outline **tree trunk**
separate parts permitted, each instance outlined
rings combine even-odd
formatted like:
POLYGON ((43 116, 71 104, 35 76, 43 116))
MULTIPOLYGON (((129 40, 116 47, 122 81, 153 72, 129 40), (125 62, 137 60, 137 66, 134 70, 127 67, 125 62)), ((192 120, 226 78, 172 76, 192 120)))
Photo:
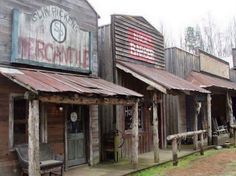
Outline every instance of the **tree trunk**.
MULTIPOLYGON (((198 103, 195 96, 194 101, 194 107, 195 111, 194 118, 194 131, 198 131, 198 116, 201 108, 201 104, 199 101, 198 103)), ((198 136, 196 133, 194 136, 194 149, 197 150, 198 148, 198 136)))
POLYGON ((173 165, 176 166, 178 165, 178 161, 177 150, 177 140, 175 137, 172 141, 172 151, 173 161, 173 165))
POLYGON ((137 169, 138 167, 138 145, 139 141, 138 128, 138 101, 133 105, 132 122, 132 149, 131 162, 133 166, 134 169, 137 169))
POLYGON ((158 128, 158 113, 157 98, 157 94, 155 91, 153 94, 153 142, 154 158, 154 162, 157 163, 159 162, 159 143, 158 128))
POLYGON ((227 94, 227 104, 226 102, 227 109, 226 107, 227 111, 227 121, 228 121, 230 126, 232 126, 234 124, 233 117, 232 101, 232 98, 230 94, 229 93, 228 91, 227 94))
POLYGON ((212 145, 212 124, 211 109, 211 96, 209 93, 207 96, 207 114, 208 126, 208 130, 207 128, 208 132, 208 145, 212 145))

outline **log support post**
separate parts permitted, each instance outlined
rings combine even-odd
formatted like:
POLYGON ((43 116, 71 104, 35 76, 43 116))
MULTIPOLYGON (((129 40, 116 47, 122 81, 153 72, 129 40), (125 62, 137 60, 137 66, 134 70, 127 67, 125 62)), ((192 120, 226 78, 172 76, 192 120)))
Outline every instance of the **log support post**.
POLYGON ((172 152, 173 162, 173 166, 177 166, 178 164, 177 148, 177 138, 174 138, 172 141, 172 152))
POLYGON ((40 176, 40 172, 39 153, 39 101, 35 99, 29 99, 29 108, 28 127, 28 156, 29 164, 28 168, 29 172, 29 175, 34 176, 40 176))
POLYGON ((132 148, 131 159, 131 163, 134 169, 137 169, 138 167, 138 146, 139 142, 138 127, 138 101, 135 101, 137 102, 133 105, 132 110, 133 110, 132 117, 132 148))
POLYGON ((234 133, 234 147, 236 147, 236 128, 233 129, 234 133))
POLYGON ((203 142, 203 134, 205 133, 201 133, 200 136, 200 154, 203 155, 204 155, 203 142))
POLYGON ((153 142, 154 158, 154 162, 157 163, 159 162, 159 143, 158 128, 158 113, 157 98, 157 94, 155 91, 153 94, 153 142))
POLYGON ((208 126, 207 130, 208 134, 208 145, 212 145, 212 124, 211 109, 211 94, 208 94, 207 97, 207 116, 208 126))
MULTIPOLYGON (((194 107, 195 111, 194 118, 194 131, 198 131, 198 116, 200 112, 201 107, 201 103, 197 101, 196 96, 194 99, 194 107)), ((194 149, 197 150, 198 148, 198 136, 196 133, 194 136, 194 149)))
POLYGON ((91 105, 90 104, 89 109, 89 143, 90 160, 89 162, 90 166, 94 166, 98 164, 100 161, 100 152, 99 145, 100 141, 99 130, 98 113, 98 106, 96 105, 91 105))
POLYGON ((227 121, 228 121, 231 127, 234 123, 233 116, 232 102, 232 98, 229 92, 227 92, 227 97, 226 95, 227 101, 226 106, 227 106, 226 110, 227 108, 227 121))
POLYGON ((236 147, 236 129, 234 127, 234 147, 236 147))

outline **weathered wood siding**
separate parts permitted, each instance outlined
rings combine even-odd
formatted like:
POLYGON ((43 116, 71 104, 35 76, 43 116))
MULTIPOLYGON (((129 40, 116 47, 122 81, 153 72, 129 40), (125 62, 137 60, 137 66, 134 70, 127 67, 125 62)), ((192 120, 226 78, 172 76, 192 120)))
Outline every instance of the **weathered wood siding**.
POLYGON ((112 21, 111 25, 112 29, 113 55, 114 59, 118 59, 125 60, 131 62, 140 62, 143 64, 149 64, 154 65, 160 68, 165 68, 164 55, 164 42, 163 35, 159 32, 148 22, 142 17, 136 16, 116 15, 112 15, 112 21))
POLYGON ((65 115, 63 111, 61 112, 59 109, 58 105, 54 104, 46 104, 47 122, 48 142, 52 147, 55 152, 56 153, 64 156, 64 143, 65 139, 64 139, 65 121, 65 115))
POLYGON ((1 76, 0 77, 0 127, 0 175, 10 175, 8 176, 18 175, 19 173, 18 163, 15 152, 9 150, 10 146, 9 135, 9 104, 10 94, 12 93, 16 93, 23 94, 26 90, 15 84, 9 80, 1 76))
POLYGON ((10 65, 11 49, 11 42, 12 22, 13 24, 12 17, 12 11, 15 7, 25 13, 31 13, 36 10, 40 9, 40 8, 45 6, 52 5, 60 7, 64 9, 69 12, 72 16, 76 17, 78 23, 81 29, 83 30, 92 32, 93 39, 92 40, 92 56, 93 54, 92 60, 93 70, 96 75, 98 70, 97 63, 97 20, 98 16, 88 3, 86 0, 66 0, 62 1, 52 0, 40 1, 34 0, 30 1, 26 0, 10 0, 6 1, 4 0, 0 0, 0 25, 1 23, 0 30, 0 63, 10 65))
MULTIPOLYGON (((61 1, 55 0, 9 0, 0 0, 0 65, 11 65, 11 55, 12 29, 13 19, 12 21, 13 12, 12 10, 16 8, 25 13, 29 14, 43 7, 51 5, 60 7, 69 12, 73 16, 75 17, 81 29, 92 33, 92 44, 91 42, 92 50, 91 52, 92 56, 92 73, 96 75, 98 74, 97 47, 97 43, 98 15, 86 0, 65 0, 61 1)), ((25 89, 23 89, 9 81, 0 77, 0 175, 16 175, 17 170, 16 163, 17 163, 16 156, 14 152, 10 152, 8 148, 9 141, 8 140, 8 136, 9 128, 8 130, 9 102, 9 93, 24 93, 25 89)), ((64 122, 63 118, 51 109, 49 110, 48 125, 48 140, 53 146, 53 147, 57 153, 64 153, 64 147, 63 143, 64 137, 63 130, 64 132, 64 122), (57 115, 60 117, 58 119, 53 115, 57 115)), ((99 158, 99 147, 94 147, 94 157, 99 158)), ((99 143, 99 135, 94 135, 94 143, 99 143)), ((96 120, 93 128, 94 133, 98 133, 98 126, 96 126, 96 120)), ((93 113, 98 119, 98 109, 94 107, 93 113)), ((23 65, 25 67, 34 67, 27 65, 23 65)), ((14 66, 22 66, 22 65, 18 65, 14 64, 14 66)), ((37 68, 40 66, 36 66, 37 68)))
MULTIPOLYGON (((98 36, 99 62, 100 71, 99 74, 102 78, 136 91, 145 95, 144 116, 144 128, 139 131, 139 152, 142 153, 152 151, 152 136, 151 115, 151 111, 148 110, 148 102, 151 103, 152 97, 151 92, 147 91, 146 89, 148 85, 125 73, 120 70, 117 70, 115 64, 116 60, 120 60, 142 64, 150 66, 153 66, 164 69, 165 68, 164 57, 164 42, 163 35, 159 32, 149 23, 142 17, 136 16, 116 15, 112 15, 111 24, 99 28, 98 36)), ((101 125, 102 135, 111 131, 117 128, 125 133, 125 143, 122 149, 122 157, 129 157, 132 149, 131 144, 132 135, 130 130, 125 130, 124 106, 118 106, 115 108, 111 106, 103 106, 101 109, 100 123, 101 125)), ((164 131, 160 130, 160 138, 163 139, 164 131)), ((164 111, 159 111, 161 119, 163 116, 164 111)), ((159 128, 164 127, 162 118, 159 128)), ((161 106, 160 109, 164 109, 161 106)))
MULTIPOLYGON (((166 105, 167 135, 185 131, 190 128, 191 128, 191 113, 193 112, 186 112, 185 109, 190 109, 189 104, 185 101, 183 96, 178 96, 166 95, 166 105)), ((167 48, 165 51, 166 70, 169 72, 174 74, 185 79, 192 70, 199 71, 200 71, 200 62, 199 57, 181 49, 175 47, 173 48, 167 48)))
MULTIPOLYGON (((98 44, 99 72, 99 76, 100 76, 104 79, 111 82, 114 82, 114 72, 115 70, 114 61, 112 58, 112 42, 111 35, 110 31, 111 31, 110 25, 107 25, 99 27, 98 34, 98 44)), ((115 117, 113 107, 112 105, 105 105, 100 107, 100 114, 101 120, 100 118, 101 130, 101 134, 102 136, 107 133, 109 133, 115 129, 115 117)))
POLYGON ((230 69, 230 79, 231 81, 236 82, 236 70, 234 69, 230 69))
POLYGON ((229 79, 230 77, 229 68, 229 63, 228 63, 225 61, 221 60, 221 59, 207 53, 200 50, 200 70, 204 72, 205 72, 218 76, 229 79))
POLYGON ((165 57, 166 67, 167 71, 181 77, 185 79, 188 74, 193 70, 198 71, 200 71, 200 63, 199 56, 195 55, 181 49, 175 47, 173 48, 167 48, 165 51, 165 57))
MULTIPOLYGON (((121 82, 119 83, 123 86, 138 92, 144 95, 144 100, 140 103, 143 103, 143 128, 139 130, 139 153, 143 153, 152 151, 153 144, 152 127, 152 111, 150 108, 152 104, 152 95, 151 91, 147 91, 146 89, 148 85, 137 79, 132 77, 132 75, 131 75, 119 70, 118 72, 118 76, 121 82), (125 81, 128 80, 130 81, 125 81)), ((125 142, 122 148, 122 157, 130 157, 131 151, 132 149, 131 144, 132 146, 131 139, 132 137, 131 130, 125 130, 125 123, 124 107, 119 105, 118 112, 119 110, 117 119, 119 120, 119 125, 125 135, 125 142)), ((161 96, 162 95, 158 94, 158 101, 161 103, 158 106, 159 133, 160 145, 161 147, 163 144, 164 133, 163 106, 161 96)))

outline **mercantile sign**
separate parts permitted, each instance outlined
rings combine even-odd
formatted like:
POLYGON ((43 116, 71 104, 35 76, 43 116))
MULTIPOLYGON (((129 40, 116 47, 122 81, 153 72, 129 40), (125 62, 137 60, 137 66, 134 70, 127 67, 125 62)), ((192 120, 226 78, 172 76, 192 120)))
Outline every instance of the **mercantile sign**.
POLYGON ((11 62, 14 63, 28 64, 33 65, 61 69, 70 70, 87 73, 90 73, 91 61, 91 33, 81 30, 79 25, 75 17, 71 16, 68 12, 61 8, 56 6, 46 6, 39 9, 30 14, 28 14, 21 12, 17 9, 13 9, 13 20, 12 43, 12 47, 11 62))

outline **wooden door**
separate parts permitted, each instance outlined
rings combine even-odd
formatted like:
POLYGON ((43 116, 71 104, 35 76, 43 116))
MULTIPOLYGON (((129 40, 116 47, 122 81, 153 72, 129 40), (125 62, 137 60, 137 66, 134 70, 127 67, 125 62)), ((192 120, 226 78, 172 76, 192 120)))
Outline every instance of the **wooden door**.
POLYGON ((75 107, 69 109, 71 109, 68 114, 67 121, 67 145, 68 153, 67 160, 68 158, 67 165, 69 167, 86 163, 85 136, 85 127, 84 120, 85 122, 84 115, 85 115, 83 110, 82 106, 77 106, 75 107))

